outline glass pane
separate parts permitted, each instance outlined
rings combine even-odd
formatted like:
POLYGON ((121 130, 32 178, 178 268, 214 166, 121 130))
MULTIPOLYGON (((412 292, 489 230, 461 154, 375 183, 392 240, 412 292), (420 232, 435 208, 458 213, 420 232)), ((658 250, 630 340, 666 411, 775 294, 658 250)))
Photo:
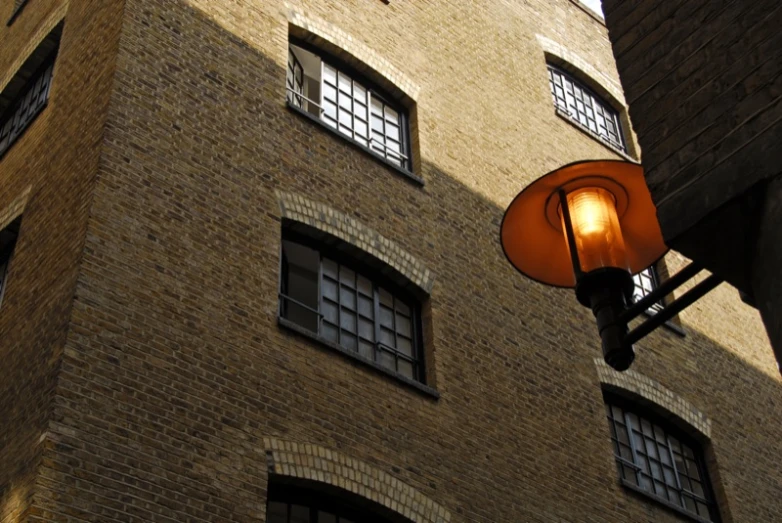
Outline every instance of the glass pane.
POLYGON ((356 275, 355 272, 343 266, 340 269, 340 282, 352 288, 355 288, 355 279, 356 275))
POLYGON ((657 446, 655 442, 654 441, 647 438, 643 438, 645 439, 646 451, 648 455, 652 458, 657 459, 657 446))
POLYGON ((399 121, 399 117, 398 112, 391 108, 387 106, 385 108, 385 116, 387 121, 394 124, 398 125, 399 121))
POLYGON ((413 357, 412 350, 412 345, 411 340, 400 336, 398 336, 397 341, 397 345, 396 347, 399 352, 410 357, 413 357))
POLYGON ((393 332, 381 327, 380 334, 380 342, 385 345, 389 347, 395 347, 395 340, 393 332))
POLYGON ((347 333, 344 330, 341 335, 340 345, 349 350, 353 351, 357 351, 357 339, 354 335, 347 333))
POLYGON ((347 111, 352 113, 352 99, 346 96, 340 96, 339 99, 339 104, 340 108, 347 110, 347 111))
POLYGON ((343 309, 340 315, 340 327, 345 330, 351 333, 357 333, 356 315, 343 309))
POLYGON ((359 120, 355 120, 354 124, 354 128, 356 135, 368 138, 368 129, 366 123, 359 120))
POLYGON ((354 90, 353 93, 354 98, 361 101, 366 105, 367 92, 365 88, 360 84, 354 82, 353 87, 354 90))
POLYGON ((380 136, 376 139, 379 141, 382 141, 383 131, 384 133, 383 121, 378 117, 373 115, 371 118, 371 122, 372 130, 377 132, 380 136))
POLYGON ((620 456, 626 460, 630 462, 633 462, 632 452, 630 446, 620 445, 620 456))
POLYGON ((318 515, 317 523, 336 523, 336 516, 334 515, 320 511, 319 510, 318 515))
POLYGON ((323 88, 323 95, 324 99, 333 102, 331 103, 336 103, 337 94, 335 88, 324 83, 323 88))
POLYGON ((696 508, 694 500, 688 496, 684 496, 685 509, 690 511, 692 512, 696 512, 696 508))
POLYGON ((323 80, 333 85, 336 85, 336 76, 337 72, 335 68, 325 63, 323 65, 323 80))
POLYGON ((340 303, 346 308, 354 312, 356 308, 356 298, 355 291, 349 288, 342 286, 340 290, 340 303))
POLYGON ((698 496, 705 497, 705 495, 701 483, 697 481, 693 481, 691 482, 692 492, 694 493, 698 495, 698 496))
POLYGON ((375 341, 374 340, 374 323, 360 318, 359 321, 359 335, 363 338, 371 342, 375 341))
POLYGON ((649 462, 651 467, 652 477, 658 480, 662 479, 663 478, 661 469, 659 465, 655 461, 651 461, 649 462))
POLYGON ((350 77, 341 72, 339 72, 338 84, 340 91, 350 94, 352 94, 352 90, 351 81, 350 77))
POLYGON ((389 328, 393 328, 393 314, 391 310, 381 304, 380 309, 380 324, 389 328))
POLYGON ((379 293, 380 303, 389 307, 393 307, 393 296, 389 292, 382 288, 379 288, 379 293))
POLYGON ((321 334, 326 340, 334 342, 338 342, 338 331, 336 327, 324 322, 321 326, 321 334))
POLYGON ((309 509, 310 508, 298 505, 293 505, 289 508, 291 508, 290 519, 290 523, 309 523, 309 509))
POLYGON ((324 278, 322 284, 322 293, 323 297, 327 298, 335 302, 338 300, 338 293, 337 286, 336 282, 326 278, 324 278))
POLYGON ((267 523, 287 523, 287 504, 283 503, 270 501, 268 504, 267 513, 267 523))
POLYGON ((379 356, 379 363, 383 366, 388 368, 394 370, 396 369, 395 364, 395 359, 393 355, 388 352, 381 350, 379 356))
POLYGON ((413 366, 410 362, 400 359, 398 362, 398 372, 403 375, 409 378, 413 379, 413 366))
POLYGON ((378 100, 372 97, 371 102, 371 112, 373 115, 377 115, 382 117, 383 113, 383 103, 378 100))
POLYGON ((410 307, 401 301, 397 300, 395 305, 397 311, 405 315, 409 316, 411 315, 410 311, 410 307))
POLYGON ((618 426, 617 434, 618 436, 618 440, 625 445, 629 446, 630 444, 626 428, 622 426, 618 426))
POLYGON ((630 467, 622 464, 623 475, 624 479, 628 480, 637 485, 638 485, 638 480, 636 472, 630 467))
POLYGON ((328 301, 324 301, 321 306, 321 311, 323 315, 323 319, 333 324, 336 324, 338 320, 338 312, 337 305, 328 301))
POLYGON ((678 506, 682 506, 682 502, 680 494, 675 490, 669 487, 668 492, 668 498, 670 501, 678 506))
POLYGON ((706 517, 709 517, 709 511, 707 505, 704 504, 700 502, 696 502, 698 511, 698 515, 706 517))
POLYGON ((363 276, 358 275, 357 279, 358 285, 358 290, 363 294, 369 297, 373 297, 373 289, 371 280, 363 276))
POLYGON ((352 127, 352 119, 351 112, 340 108, 339 113, 339 123, 344 125, 348 127, 352 127))
POLYGON ((374 316, 374 305, 373 301, 369 298, 359 295, 358 302, 358 310, 360 314, 368 318, 372 319, 374 316))
POLYGON ((669 450, 667 446, 662 445, 658 445, 658 449, 661 460, 665 465, 671 466, 672 464, 669 450))
POLYGON ((398 142, 400 140, 399 135, 399 129, 396 125, 387 124, 386 126, 385 133, 386 131, 386 136, 391 139, 398 142))
POLYGON ((397 313, 396 318, 396 329, 398 333, 408 338, 412 336, 411 323, 409 319, 397 313))
POLYGON ((698 480, 700 479, 700 475, 698 469, 698 468, 695 462, 689 459, 687 459, 687 467, 688 467, 687 471, 689 476, 694 479, 698 480))
POLYGON ((664 478, 666 483, 671 486, 677 486, 675 476, 674 477, 673 469, 668 467, 663 467, 664 478))
POLYGON ((337 111, 336 104, 332 103, 333 102, 324 101, 323 106, 323 113, 322 115, 330 125, 334 126, 334 122, 330 120, 336 120, 337 116, 337 111))
POLYGON ((641 422, 642 430, 643 434, 649 436, 653 436, 653 433, 651 424, 648 420, 642 419, 641 422))
POLYGON ((374 360, 374 348, 373 344, 371 344, 365 341, 359 340, 359 354, 370 360, 374 360))

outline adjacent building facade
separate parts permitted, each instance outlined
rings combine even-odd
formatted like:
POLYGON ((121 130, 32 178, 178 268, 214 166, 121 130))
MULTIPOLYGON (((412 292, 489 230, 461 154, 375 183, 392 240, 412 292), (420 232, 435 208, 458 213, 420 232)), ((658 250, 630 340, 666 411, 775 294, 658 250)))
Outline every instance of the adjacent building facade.
MULTIPOLYGON (((633 369, 619 374, 603 364, 592 317, 568 291, 545 287, 517 275, 501 254, 497 231, 505 206, 526 183, 566 163, 592 158, 640 159, 604 24, 572 0, 414 2, 371 0, 0 0, 0 143, 0 350, 4 380, 0 381, 0 521, 103 521, 432 522, 773 521, 779 511, 779 371, 756 311, 723 285, 641 343, 633 369)), ((640 296, 686 262, 673 252, 635 279, 640 296)))
POLYGON ((697 261, 742 291, 748 301, 759 308, 778 359, 782 362, 782 279, 780 275, 782 235, 782 155, 779 150, 782 131, 782 61, 779 57, 782 10, 778 2, 715 2, 706 0, 657 2, 603 0, 603 6, 630 112, 643 150, 647 182, 657 206, 660 224, 667 244, 697 261))

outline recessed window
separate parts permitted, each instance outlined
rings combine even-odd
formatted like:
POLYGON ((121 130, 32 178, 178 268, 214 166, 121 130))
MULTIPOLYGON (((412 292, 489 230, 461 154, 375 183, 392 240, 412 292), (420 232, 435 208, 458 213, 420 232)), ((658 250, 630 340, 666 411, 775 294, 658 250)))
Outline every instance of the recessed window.
MULTIPOLYGON (((648 295, 659 286, 659 277, 656 269, 654 264, 633 276, 634 285, 633 300, 636 302, 648 295)), ((661 300, 652 304, 647 311, 653 314, 658 312, 663 309, 664 304, 661 300)))
POLYGON ((717 521, 718 516, 705 468, 701 450, 697 444, 666 423, 631 406, 607 399, 605 406, 611 433, 618 474, 622 483, 634 489, 650 495, 675 509, 705 521, 717 521))
POLYGON ((290 105, 310 114, 345 137, 359 144, 373 153, 406 170, 411 171, 408 118, 407 113, 401 105, 392 101, 390 97, 371 86, 369 82, 348 67, 308 49, 291 44, 288 53, 288 64, 286 80, 287 96, 290 105))
POLYGON ((590 133, 598 137, 614 148, 626 152, 619 116, 618 112, 607 102, 601 98, 572 75, 553 65, 548 64, 550 87, 555 106, 583 128, 588 129, 590 133))
POLYGON ((47 104, 51 88, 56 55, 58 50, 62 24, 50 33, 17 72, 0 94, 0 158, 6 152, 27 128, 47 104))
POLYGON ((21 220, 20 216, 7 226, 0 232, 0 303, 5 292, 8 269, 14 250, 18 236, 21 220))
POLYGON ((381 282, 376 274, 342 257, 336 252, 321 252, 317 245, 285 239, 282 244, 282 260, 280 306, 281 317, 312 333, 320 339, 373 362, 394 373, 420 382, 424 381, 421 349, 420 316, 418 305, 414 299, 387 282, 381 282))
POLYGON ((312 488, 307 488, 277 483, 272 481, 269 486, 266 519, 267 523, 410 523, 407 519, 395 515, 387 514, 387 510, 377 507, 375 503, 347 493, 342 494, 333 489, 325 492, 312 488))

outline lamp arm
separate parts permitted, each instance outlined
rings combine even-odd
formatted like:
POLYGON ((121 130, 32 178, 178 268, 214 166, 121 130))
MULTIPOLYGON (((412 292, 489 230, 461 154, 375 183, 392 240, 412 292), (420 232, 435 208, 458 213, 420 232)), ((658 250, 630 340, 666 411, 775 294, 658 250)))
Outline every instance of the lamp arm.
POLYGON ((692 262, 672 277, 668 279, 625 310, 620 317, 621 321, 628 322, 647 310, 656 303, 662 302, 663 298, 671 293, 699 273, 704 268, 700 265, 692 262))
MULTIPOLYGON (((633 329, 625 336, 624 343, 628 345, 632 345, 696 301, 724 281, 715 275, 711 275, 690 289, 681 296, 668 304, 655 314, 633 329)), ((660 296, 651 301, 641 300, 625 311, 619 320, 623 321, 628 312, 641 305, 650 305, 669 292, 656 292, 664 290, 662 285, 655 292, 660 296)), ((676 288, 689 278, 685 279, 673 287, 676 288)), ((651 298, 653 294, 649 294, 646 298, 651 298)), ((678 277, 684 270, 676 275, 678 277)))

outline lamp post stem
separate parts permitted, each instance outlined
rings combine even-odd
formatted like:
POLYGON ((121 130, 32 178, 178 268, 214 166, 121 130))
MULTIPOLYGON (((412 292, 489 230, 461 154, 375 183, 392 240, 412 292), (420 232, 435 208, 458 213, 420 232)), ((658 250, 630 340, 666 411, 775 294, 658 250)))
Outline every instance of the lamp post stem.
POLYGON ((576 283, 580 280, 583 274, 579 258, 569 210, 567 203, 565 190, 559 189, 558 191, 566 235, 567 242, 573 267, 576 283))

